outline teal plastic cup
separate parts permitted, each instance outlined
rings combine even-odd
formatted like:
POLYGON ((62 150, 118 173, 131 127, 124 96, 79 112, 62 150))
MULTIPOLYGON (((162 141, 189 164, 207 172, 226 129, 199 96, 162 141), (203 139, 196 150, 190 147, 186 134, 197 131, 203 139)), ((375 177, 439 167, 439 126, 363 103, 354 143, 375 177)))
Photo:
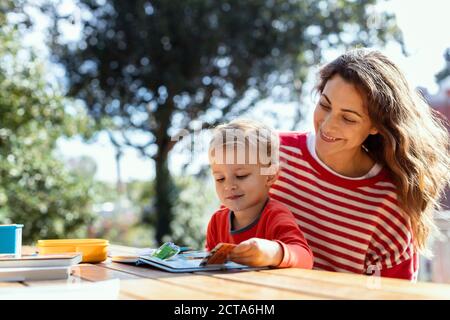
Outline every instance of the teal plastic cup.
POLYGON ((21 257, 22 239, 22 232, 23 224, 10 224, 8 225, 0 225, 0 255, 13 255, 16 257, 21 257))

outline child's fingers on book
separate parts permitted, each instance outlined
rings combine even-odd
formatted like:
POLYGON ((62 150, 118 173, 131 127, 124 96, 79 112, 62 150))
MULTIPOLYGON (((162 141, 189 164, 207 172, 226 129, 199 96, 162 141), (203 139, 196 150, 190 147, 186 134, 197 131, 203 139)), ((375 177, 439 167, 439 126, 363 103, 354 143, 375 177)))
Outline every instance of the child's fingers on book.
POLYGON ((249 256, 250 257, 245 257, 239 258, 235 260, 231 260, 236 263, 253 267, 262 266, 255 257, 249 256))
POLYGON ((236 258, 230 259, 230 260, 235 263, 242 264, 246 265, 246 262, 250 260, 249 258, 238 257, 234 257, 236 258))
POLYGON ((241 253, 253 250, 254 248, 254 243, 250 241, 247 240, 242 242, 234 248, 231 252, 234 253, 241 253))
POLYGON ((233 252, 228 255, 228 259, 237 262, 234 260, 241 259, 252 259, 253 256, 254 258, 254 253, 250 251, 245 251, 247 252, 243 252, 233 253, 233 252))

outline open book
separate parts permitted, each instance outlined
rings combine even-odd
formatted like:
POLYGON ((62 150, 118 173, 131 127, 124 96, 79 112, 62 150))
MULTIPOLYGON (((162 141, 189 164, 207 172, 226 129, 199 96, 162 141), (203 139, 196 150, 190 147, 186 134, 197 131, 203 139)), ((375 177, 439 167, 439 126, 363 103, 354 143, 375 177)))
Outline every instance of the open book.
POLYGON ((228 261, 222 264, 211 264, 203 266, 199 263, 210 253, 202 251, 180 254, 179 254, 169 259, 164 260, 148 255, 144 256, 140 256, 136 264, 139 265, 149 265, 167 271, 176 273, 205 271, 224 270, 258 270, 263 268, 256 268, 243 265, 228 261))

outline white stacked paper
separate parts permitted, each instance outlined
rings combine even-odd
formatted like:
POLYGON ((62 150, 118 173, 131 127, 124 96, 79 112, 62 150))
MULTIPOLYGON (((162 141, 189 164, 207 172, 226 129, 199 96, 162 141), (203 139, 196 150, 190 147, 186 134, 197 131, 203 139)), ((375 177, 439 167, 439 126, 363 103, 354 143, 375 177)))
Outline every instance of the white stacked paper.
POLYGON ((11 288, 12 287, 0 288, 0 300, 116 300, 119 298, 120 286, 120 279, 117 279, 90 283, 85 282, 72 284, 72 283, 31 287, 11 288))
POLYGON ((12 257, 0 257, 0 281, 6 282, 7 281, 25 281, 48 280, 56 280, 67 279, 71 272, 71 266, 78 264, 82 261, 82 255, 79 253, 69 253, 65 254, 43 255, 35 255, 23 256, 18 258, 12 257))
POLYGON ((66 279, 70 276, 71 268, 69 267, 34 267, 30 268, 0 268, 0 282, 34 281, 39 280, 57 280, 66 279))

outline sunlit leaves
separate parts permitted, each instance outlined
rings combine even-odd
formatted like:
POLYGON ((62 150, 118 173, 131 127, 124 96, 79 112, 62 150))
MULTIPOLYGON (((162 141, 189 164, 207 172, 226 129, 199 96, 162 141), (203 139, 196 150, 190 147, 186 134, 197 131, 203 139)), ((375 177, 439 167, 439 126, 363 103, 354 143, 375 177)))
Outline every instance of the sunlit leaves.
MULTIPOLYGON (((83 130, 89 135, 88 118, 78 114, 69 114, 66 110, 69 101, 62 96, 58 89, 51 86, 45 78, 45 71, 42 61, 36 58, 31 50, 20 46, 19 35, 13 25, 0 25, 0 223, 24 223, 23 237, 26 244, 38 239, 83 236, 92 218, 91 211, 91 196, 89 192, 93 178, 83 178, 67 170, 64 165, 53 153, 57 139, 64 135, 72 135, 83 130)), ((5 21, 4 12, 0 10, 0 21, 5 21)))

